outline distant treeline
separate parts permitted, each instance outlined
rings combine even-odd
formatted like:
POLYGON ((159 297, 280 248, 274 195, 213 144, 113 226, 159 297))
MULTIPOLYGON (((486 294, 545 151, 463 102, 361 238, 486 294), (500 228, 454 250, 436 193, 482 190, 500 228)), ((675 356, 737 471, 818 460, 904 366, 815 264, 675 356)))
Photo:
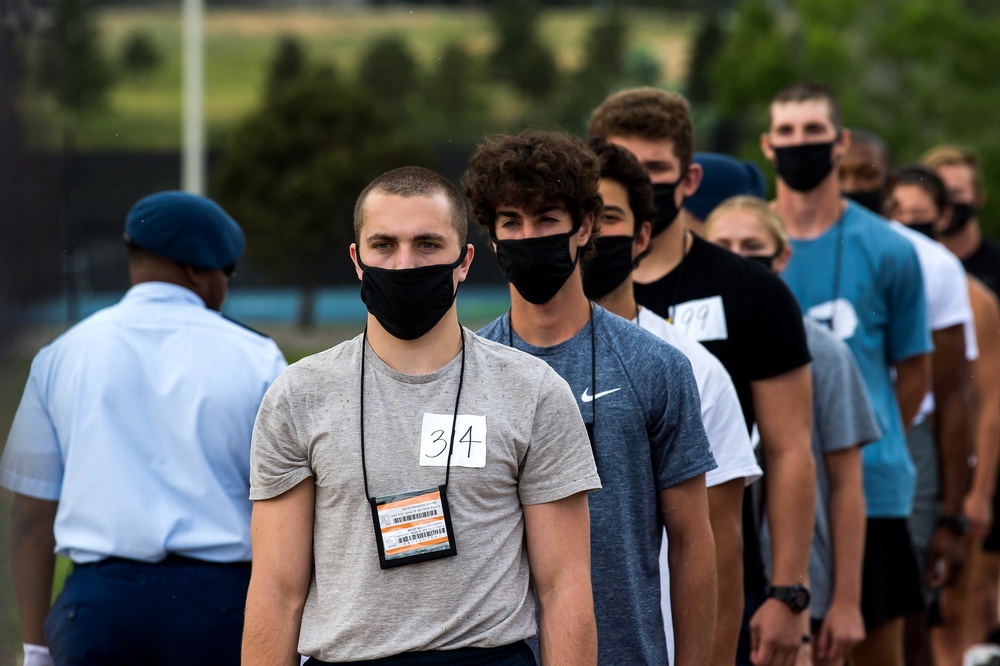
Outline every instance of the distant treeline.
MULTIPOLYGON (((204 0, 207 7, 294 7, 383 6, 441 6, 488 7, 493 4, 493 0, 410 0, 406 2, 395 0, 204 0)), ((667 10, 725 10, 734 8, 739 0, 629 0, 629 2, 619 2, 615 0, 540 0, 541 7, 592 7, 596 9, 604 9, 616 6, 639 7, 661 7, 667 10)), ((93 0, 92 5, 96 7, 107 6, 134 6, 147 8, 152 5, 167 6, 177 6, 178 0, 93 0)))

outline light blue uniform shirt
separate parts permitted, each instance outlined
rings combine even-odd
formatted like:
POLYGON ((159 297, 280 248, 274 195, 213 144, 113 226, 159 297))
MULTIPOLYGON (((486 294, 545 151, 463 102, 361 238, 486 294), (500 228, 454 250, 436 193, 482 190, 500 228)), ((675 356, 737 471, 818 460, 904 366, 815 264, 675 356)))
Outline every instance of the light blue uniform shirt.
POLYGON ((170 553, 211 561, 250 561, 249 450, 254 419, 264 393, 286 364, 274 341, 221 317, 190 290, 171 284, 152 282, 134 285, 119 303, 88 317, 37 353, 0 464, 0 485, 20 494, 59 502, 55 523, 56 552, 82 564, 114 556, 156 563, 170 553))
POLYGON ((915 487, 915 470, 908 451, 890 367, 899 361, 931 351, 932 347, 927 320, 926 303, 921 269, 912 245, 889 227, 884 220, 849 201, 839 229, 836 224, 822 236, 808 240, 791 240, 793 251, 790 263, 782 275, 807 316, 822 322, 831 320, 834 334, 846 342, 857 361, 884 437, 863 449, 864 485, 868 516, 875 518, 900 518, 910 516, 915 487), (842 235, 843 244, 838 262, 837 244, 842 235))

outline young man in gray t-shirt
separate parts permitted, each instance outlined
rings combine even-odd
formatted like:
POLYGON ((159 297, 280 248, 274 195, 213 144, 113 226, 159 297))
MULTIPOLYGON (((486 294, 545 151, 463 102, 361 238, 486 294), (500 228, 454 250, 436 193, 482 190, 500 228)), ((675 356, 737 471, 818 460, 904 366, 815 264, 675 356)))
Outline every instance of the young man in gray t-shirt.
POLYGON ((490 231, 502 270, 511 284, 511 312, 486 326, 479 334, 543 359, 570 384, 590 433, 604 490, 590 495, 592 573, 599 642, 599 664, 662 665, 668 661, 660 605, 659 550, 664 526, 669 536, 677 664, 707 664, 712 650, 716 605, 716 566, 704 474, 715 467, 702 422, 698 392, 689 362, 679 351, 648 332, 588 301, 583 290, 579 263, 591 250, 600 205, 598 158, 581 142, 565 135, 528 130, 516 136, 492 138, 478 148, 463 180, 476 220, 490 231))
POLYGON ((437 664, 534 664, 524 639, 536 634, 535 593, 542 613, 538 625, 544 664, 595 664, 597 646, 590 577, 588 491, 601 488, 584 426, 566 383, 541 361, 480 338, 459 326, 454 299, 458 284, 465 279, 474 250, 466 241, 467 210, 459 192, 445 179, 424 169, 405 167, 380 176, 360 195, 355 211, 355 243, 351 247, 369 316, 365 334, 291 366, 265 395, 254 430, 251 465, 254 567, 248 595, 243 657, 245 665, 293 664, 299 652, 313 665, 370 660, 374 663, 405 653, 424 652, 437 664))

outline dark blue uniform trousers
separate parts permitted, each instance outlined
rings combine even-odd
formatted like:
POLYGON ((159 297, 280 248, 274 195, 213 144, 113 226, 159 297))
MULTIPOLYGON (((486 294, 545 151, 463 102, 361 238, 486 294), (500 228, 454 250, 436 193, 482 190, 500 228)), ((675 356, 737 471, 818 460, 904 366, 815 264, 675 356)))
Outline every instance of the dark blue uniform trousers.
POLYGON ((171 555, 162 563, 150 564, 115 558, 75 567, 45 621, 45 635, 56 666, 174 666, 198 664, 225 666, 239 664, 245 604, 250 575, 249 563, 215 564, 171 555))

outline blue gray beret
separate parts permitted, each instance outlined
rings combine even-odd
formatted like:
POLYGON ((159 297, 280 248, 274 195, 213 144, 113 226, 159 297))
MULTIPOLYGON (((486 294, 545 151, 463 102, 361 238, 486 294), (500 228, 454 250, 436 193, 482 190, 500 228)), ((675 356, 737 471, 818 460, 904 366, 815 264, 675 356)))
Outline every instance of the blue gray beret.
POLYGON ((220 269, 234 264, 243 251, 245 241, 242 229, 225 210, 208 198, 180 191, 166 191, 144 197, 133 206, 126 217, 124 236, 126 240, 149 252, 184 264, 207 269, 220 269))
POLYGON ((754 196, 762 198, 766 196, 766 186, 763 172, 756 164, 738 160, 723 154, 701 152, 694 155, 694 162, 702 166, 703 174, 701 183, 695 194, 685 199, 684 207, 700 220, 705 220, 714 208, 730 197, 741 195, 754 196))

